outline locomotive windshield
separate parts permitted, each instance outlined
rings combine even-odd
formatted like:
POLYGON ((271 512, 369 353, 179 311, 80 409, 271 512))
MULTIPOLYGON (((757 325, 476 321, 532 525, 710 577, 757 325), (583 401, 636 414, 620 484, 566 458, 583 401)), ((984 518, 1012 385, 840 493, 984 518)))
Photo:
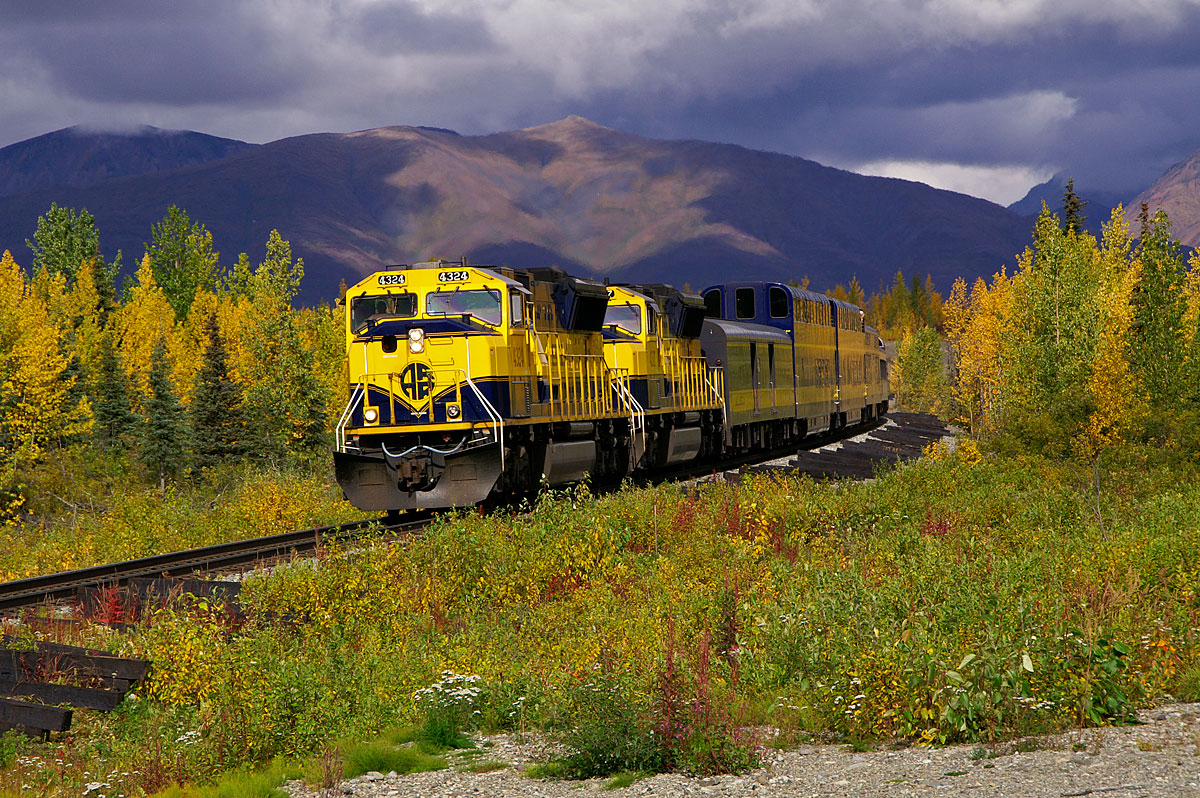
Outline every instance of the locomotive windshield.
POLYGON ((608 305, 604 320, 604 326, 615 326, 630 334, 637 335, 641 333, 641 314, 639 309, 636 305, 627 303, 622 305, 608 305))
POLYGON ((469 315, 486 323, 495 326, 500 324, 502 320, 501 296, 499 291, 485 289, 481 290, 436 291, 427 295, 426 313, 431 316, 440 315, 448 316, 459 315, 469 315))
POLYGON ((351 304, 351 328, 354 333, 360 332, 372 322, 388 317, 410 317, 416 314, 417 299, 415 294, 407 293, 381 295, 366 295, 354 298, 351 304))

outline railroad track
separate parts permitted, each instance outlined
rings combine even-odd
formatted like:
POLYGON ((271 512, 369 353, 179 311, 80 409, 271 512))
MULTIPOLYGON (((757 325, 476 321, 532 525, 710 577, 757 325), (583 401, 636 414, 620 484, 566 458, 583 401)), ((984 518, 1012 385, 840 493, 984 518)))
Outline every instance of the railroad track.
POLYGON ((122 585, 134 579, 176 577, 256 562, 273 560, 313 550, 324 541, 354 539, 374 524, 382 524, 394 532, 405 533, 420 529, 428 523, 429 514, 415 515, 400 522, 375 519, 309 529, 193 549, 0 583, 0 611, 74 597, 82 589, 122 585))
POLYGON ((952 434, 948 426, 932 415, 911 413, 893 413, 888 416, 890 422, 851 439, 823 445, 819 448, 799 451, 785 465, 774 463, 754 465, 742 469, 742 473, 778 473, 792 475, 808 475, 816 479, 867 479, 873 477, 882 463, 890 465, 921 457, 925 446, 952 434))
MULTIPOLYGON (((323 541, 353 539, 373 524, 381 523, 400 535, 425 527, 432 513, 420 513, 398 522, 376 519, 322 527, 228 543, 0 583, 0 611, 74 597, 83 589, 125 585, 131 581, 186 576, 253 562, 271 560, 311 551, 323 541)), ((867 478, 873 476, 878 464, 920 457, 923 446, 950 433, 947 427, 933 416, 905 413, 890 414, 891 423, 864 429, 853 441, 839 441, 833 436, 815 437, 804 451, 793 448, 752 453, 732 462, 685 467, 666 474, 672 480, 694 479, 722 472, 734 479, 737 474, 759 472, 806 473, 818 478, 867 478), (762 464, 792 456, 787 465, 762 464)))

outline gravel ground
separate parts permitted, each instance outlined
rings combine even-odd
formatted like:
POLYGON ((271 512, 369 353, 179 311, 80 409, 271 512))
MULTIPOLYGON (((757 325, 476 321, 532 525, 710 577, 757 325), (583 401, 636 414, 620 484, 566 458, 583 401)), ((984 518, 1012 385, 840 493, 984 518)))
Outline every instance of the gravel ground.
MULTIPOLYGON (((1012 743, 992 749, 963 746, 855 752, 844 746, 811 745, 785 751, 767 750, 762 767, 746 774, 699 779, 676 774, 657 775, 605 794, 620 798, 642 798, 702 795, 764 798, 774 796, 998 796, 1126 798, 1157 797, 1200 798, 1200 704, 1167 705, 1138 713, 1143 725, 1078 731, 1012 743)), ((400 776, 371 773, 324 791, 312 791, 295 781, 285 786, 292 798, 332 798, 345 795, 360 798, 487 796, 506 798, 561 798, 604 790, 605 780, 574 782, 534 780, 520 774, 528 764, 549 758, 546 745, 501 735, 480 739, 481 749, 458 758, 450 770, 400 776), (483 761, 504 762, 505 767, 488 773, 472 773, 457 769, 483 761)))

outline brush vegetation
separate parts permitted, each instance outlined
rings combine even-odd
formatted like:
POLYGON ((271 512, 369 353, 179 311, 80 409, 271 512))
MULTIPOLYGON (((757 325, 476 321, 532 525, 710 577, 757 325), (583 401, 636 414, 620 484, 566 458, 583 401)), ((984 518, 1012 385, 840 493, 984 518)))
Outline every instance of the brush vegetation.
POLYGON ((1098 499, 1092 466, 1029 456, 984 456, 969 442, 861 485, 761 478, 691 490, 665 487, 592 497, 583 489, 546 496, 526 515, 445 518, 420 537, 337 550, 251 579, 243 592, 252 620, 236 627, 219 606, 187 600, 147 613, 121 651, 151 658, 156 667, 137 695, 109 716, 79 710, 71 738, 46 746, 21 743, 0 780, 10 790, 26 784, 33 795, 77 791, 103 772, 114 793, 152 792, 174 782, 210 779, 246 763, 317 756, 337 740, 376 741, 343 759, 347 769, 410 769, 387 757, 429 755, 465 742, 470 730, 543 730, 566 742, 569 752, 548 772, 571 778, 668 769, 705 773, 747 769, 755 763, 763 725, 779 730, 774 745, 815 737, 864 744, 897 738, 926 743, 989 742, 1080 726, 1126 722, 1136 708, 1169 695, 1192 700, 1200 677, 1200 486, 1195 469, 1160 449, 1124 447, 1107 455, 1098 499))

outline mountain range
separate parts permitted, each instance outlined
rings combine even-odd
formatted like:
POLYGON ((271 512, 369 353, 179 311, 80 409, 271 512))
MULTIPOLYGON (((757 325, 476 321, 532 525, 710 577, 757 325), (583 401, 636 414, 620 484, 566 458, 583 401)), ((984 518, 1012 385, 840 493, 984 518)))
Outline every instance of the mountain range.
POLYGON ((352 284, 382 265, 441 257, 520 267, 558 265, 577 275, 637 282, 667 282, 696 289, 734 275, 766 279, 808 279, 819 291, 856 276, 868 292, 889 283, 896 272, 931 276, 942 291, 960 274, 970 280, 1012 263, 1031 237, 1030 218, 987 201, 905 180, 864 176, 796 157, 712 142, 655 140, 607 128, 575 116, 546 125, 491 135, 465 136, 443 129, 404 126, 299 136, 259 145, 188 132, 145 128, 115 134, 70 128, 0 149, 0 244, 27 266, 31 254, 25 244, 50 204, 86 209, 95 216, 106 256, 123 249, 127 268, 137 262, 154 225, 174 203, 210 230, 227 266, 242 250, 260 260, 270 230, 277 228, 307 265, 301 300, 310 303, 334 298, 340 281, 352 284))

